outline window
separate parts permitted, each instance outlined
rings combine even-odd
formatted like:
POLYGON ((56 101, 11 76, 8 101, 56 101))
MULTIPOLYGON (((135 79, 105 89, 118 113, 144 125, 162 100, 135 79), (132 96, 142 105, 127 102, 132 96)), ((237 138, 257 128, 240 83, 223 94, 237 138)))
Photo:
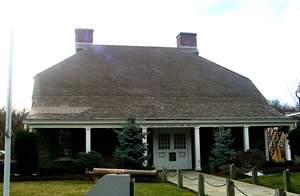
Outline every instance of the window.
POLYGON ((58 135, 59 151, 58 157, 61 158, 71 158, 72 141, 71 138, 71 130, 60 130, 58 135))
POLYGON ((158 137, 158 149, 170 149, 170 134, 159 134, 158 137))
POLYGON ((186 135, 183 133, 177 133, 179 134, 174 134, 174 148, 177 149, 186 149, 186 135))

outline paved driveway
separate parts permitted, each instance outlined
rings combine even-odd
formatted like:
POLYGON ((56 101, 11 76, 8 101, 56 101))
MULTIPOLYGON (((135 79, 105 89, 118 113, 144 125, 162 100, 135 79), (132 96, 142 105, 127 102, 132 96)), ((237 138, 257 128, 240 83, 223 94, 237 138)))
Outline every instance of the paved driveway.
MULTIPOLYGON (((235 186, 241 191, 238 191, 235 187, 235 195, 238 196, 246 196, 244 195, 253 196, 273 196, 275 193, 275 189, 268 188, 243 182, 238 181, 234 181, 235 186)), ((221 177, 201 173, 204 177, 205 182, 204 187, 205 185, 205 194, 211 196, 226 196, 226 186, 224 186, 226 182, 226 179, 221 177)), ((198 175, 198 172, 194 171, 183 171, 183 186, 194 191, 198 192, 198 180, 196 179, 198 175)), ((168 171, 168 181, 177 184, 177 179, 176 175, 176 171, 168 171)), ((288 196, 300 196, 299 194, 291 193, 287 193, 288 196)))

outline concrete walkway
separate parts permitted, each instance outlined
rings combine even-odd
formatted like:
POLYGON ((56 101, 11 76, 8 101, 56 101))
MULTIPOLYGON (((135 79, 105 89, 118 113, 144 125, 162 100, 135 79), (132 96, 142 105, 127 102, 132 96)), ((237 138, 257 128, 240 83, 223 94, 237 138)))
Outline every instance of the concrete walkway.
MULTIPOLYGON (((275 189, 268 188, 261 186, 255 185, 248 183, 238 181, 234 181, 235 186, 243 192, 244 194, 243 194, 235 188, 235 195, 238 196, 242 196, 246 195, 251 196, 271 196, 275 195, 275 189)), ((226 196, 226 186, 223 186, 226 183, 226 179, 221 177, 201 173, 204 177, 205 182, 204 187, 205 185, 205 194, 211 196, 226 196), (223 187, 214 187, 210 185, 219 186, 223 187)), ((192 180, 198 177, 198 172, 194 171, 183 171, 183 186, 196 192, 198 192, 198 180, 192 180)), ((176 173, 176 171, 168 171, 168 181, 177 184, 177 176, 173 177, 176 173)), ((288 196, 300 196, 299 194, 291 193, 287 193, 288 196)))

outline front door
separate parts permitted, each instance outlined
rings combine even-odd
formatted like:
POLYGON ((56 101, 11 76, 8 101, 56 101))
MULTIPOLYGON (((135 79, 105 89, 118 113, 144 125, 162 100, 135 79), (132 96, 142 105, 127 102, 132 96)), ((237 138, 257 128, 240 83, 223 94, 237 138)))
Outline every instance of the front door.
POLYGON ((164 167, 168 169, 192 169, 191 145, 190 129, 186 128, 167 128, 163 129, 153 129, 153 154, 154 164, 155 168, 160 170, 164 167))

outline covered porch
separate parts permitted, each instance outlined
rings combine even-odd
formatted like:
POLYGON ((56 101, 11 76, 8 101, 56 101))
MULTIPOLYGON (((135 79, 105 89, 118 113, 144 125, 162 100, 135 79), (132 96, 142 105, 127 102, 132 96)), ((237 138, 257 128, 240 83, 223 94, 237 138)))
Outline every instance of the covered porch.
MULTIPOLYGON (((213 131, 218 129, 219 127, 230 128, 235 139, 234 146, 235 150, 241 150, 246 151, 250 149, 258 149, 265 152, 266 160, 270 160, 269 145, 268 128, 277 127, 284 127, 289 130, 295 129, 295 121, 285 119, 280 121, 268 120, 236 121, 206 121, 186 120, 182 121, 158 120, 137 120, 140 126, 142 131, 148 133, 143 142, 148 144, 148 152, 144 152, 152 155, 147 165, 152 165, 158 169, 164 167, 172 169, 176 168, 201 170, 204 165, 207 164, 211 147, 213 143, 213 131)), ((57 160, 68 160, 73 159, 77 152, 82 151, 88 152, 95 150, 107 157, 112 157, 115 146, 118 145, 117 136, 113 129, 121 129, 126 121, 115 121, 84 122, 35 122, 27 123, 30 131, 35 130, 41 131, 47 130, 54 142, 50 144, 48 149, 56 149, 56 156, 49 152, 48 157, 56 157, 57 160)), ((285 160, 291 160, 291 154, 287 139, 288 132, 284 134, 286 140, 284 148, 286 157, 285 160)))

